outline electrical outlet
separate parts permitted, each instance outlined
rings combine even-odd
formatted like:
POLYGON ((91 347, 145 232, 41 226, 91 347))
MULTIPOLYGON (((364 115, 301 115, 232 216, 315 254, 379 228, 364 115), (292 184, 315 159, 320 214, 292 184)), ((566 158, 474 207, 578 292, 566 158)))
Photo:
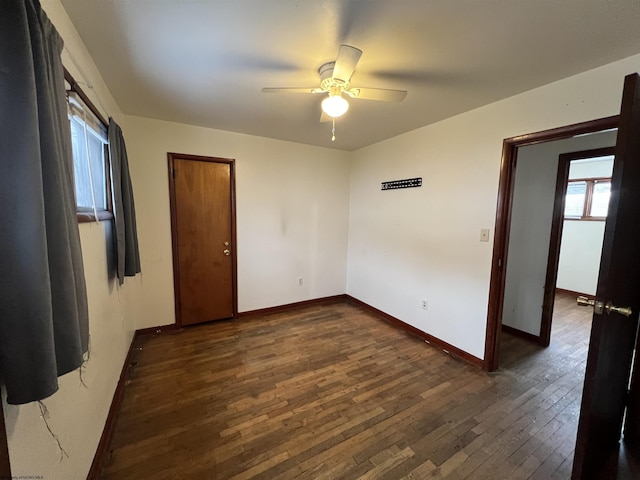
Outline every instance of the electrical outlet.
POLYGON ((301 286, 303 285, 303 277, 299 277, 298 280, 298 285, 301 286))
POLYGON ((422 309, 427 310, 428 308, 428 301, 424 299, 421 301, 421 305, 422 309))
POLYGON ((484 228, 482 229, 481 230, 480 237, 480 241, 483 242, 488 242, 489 240, 490 231, 488 228, 484 228))

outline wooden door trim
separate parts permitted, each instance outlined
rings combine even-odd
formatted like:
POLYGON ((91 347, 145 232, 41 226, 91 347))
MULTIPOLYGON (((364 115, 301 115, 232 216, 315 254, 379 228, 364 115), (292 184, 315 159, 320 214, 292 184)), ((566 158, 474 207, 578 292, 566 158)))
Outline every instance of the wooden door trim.
POLYGON ((508 252, 509 230, 511 220, 515 170, 518 149, 525 146, 572 137, 577 135, 591 133, 616 128, 618 124, 619 116, 613 116, 504 139, 503 144, 496 212, 496 217, 493 252, 491 269, 484 357, 483 368, 488 371, 493 371, 497 369, 499 364, 499 339, 502 321, 502 312, 504 295, 506 264, 506 260, 508 252))
POLYGON ((571 161, 575 160, 614 155, 615 147, 608 147, 567 153, 559 155, 558 169, 550 238, 550 245, 547 265, 540 335, 539 344, 546 347, 550 345, 552 320, 560 253, 562 233, 564 221, 564 206, 571 161))
POLYGON ((232 284, 233 318, 237 318, 238 312, 237 277, 237 246, 236 223, 236 200, 235 177, 235 159, 176 153, 168 152, 168 169, 172 246, 173 275, 174 285, 175 321, 177 328, 181 328, 182 324, 179 297, 180 299, 178 246, 177 233, 177 211, 174 172, 174 164, 175 160, 183 160, 215 163, 228 164, 230 168, 230 190, 231 242, 232 284))

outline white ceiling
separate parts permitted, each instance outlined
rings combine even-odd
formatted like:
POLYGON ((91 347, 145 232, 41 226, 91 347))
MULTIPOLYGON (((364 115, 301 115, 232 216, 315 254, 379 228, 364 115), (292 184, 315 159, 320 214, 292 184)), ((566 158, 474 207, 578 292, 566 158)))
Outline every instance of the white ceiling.
POLYGON ((209 0, 61 0, 123 112, 129 114, 351 151, 471 109, 640 52, 640 0, 209 0), (341 42, 365 51, 351 80, 354 86, 401 89, 409 92, 403 103, 383 103, 366 100, 350 100, 351 110, 336 122, 336 142, 331 142, 331 123, 319 123, 321 98, 314 94, 261 94, 261 87, 316 87, 320 81, 316 70, 324 63, 334 60, 341 42))

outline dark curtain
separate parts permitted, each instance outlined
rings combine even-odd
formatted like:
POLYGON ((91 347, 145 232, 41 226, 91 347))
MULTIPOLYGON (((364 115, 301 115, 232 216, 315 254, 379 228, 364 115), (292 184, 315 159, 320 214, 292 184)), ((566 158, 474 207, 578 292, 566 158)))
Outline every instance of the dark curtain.
POLYGON ((115 235, 117 266, 117 275, 121 286, 124 282, 124 276, 134 276, 141 271, 133 193, 128 164, 128 160, 124 138, 121 129, 111 117, 109 121, 108 135, 111 165, 114 212, 115 222, 115 235))
POLYGON ((66 110, 63 67, 60 58, 63 41, 36 0, 0 0, 0 374, 5 384, 10 404, 21 404, 46 398, 58 389, 57 377, 78 368, 88 347, 88 310, 76 211, 70 130, 66 110))

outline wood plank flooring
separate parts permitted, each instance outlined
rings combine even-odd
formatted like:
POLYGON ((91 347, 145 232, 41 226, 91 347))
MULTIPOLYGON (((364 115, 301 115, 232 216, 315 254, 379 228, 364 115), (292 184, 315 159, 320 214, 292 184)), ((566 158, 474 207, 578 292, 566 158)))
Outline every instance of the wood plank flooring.
POLYGON ((491 375, 455 359, 355 305, 345 302, 304 307, 289 312, 248 317, 187 328, 174 333, 140 337, 117 426, 101 475, 102 479, 395 479, 449 478, 454 479, 565 479, 570 477, 590 322, 589 309, 575 310, 569 297, 557 299, 551 347, 544 349, 503 333, 501 370, 491 375))

